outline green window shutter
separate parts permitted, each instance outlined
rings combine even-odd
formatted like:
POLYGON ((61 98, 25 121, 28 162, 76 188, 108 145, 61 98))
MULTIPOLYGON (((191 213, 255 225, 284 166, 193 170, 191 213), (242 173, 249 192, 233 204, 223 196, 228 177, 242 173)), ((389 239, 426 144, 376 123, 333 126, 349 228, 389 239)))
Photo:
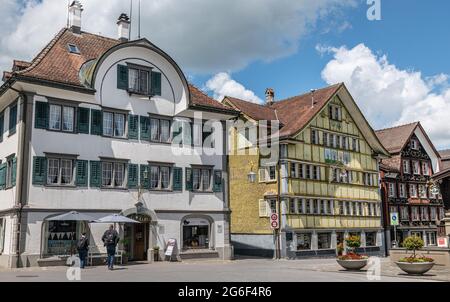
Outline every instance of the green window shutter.
POLYGON ((222 175, 222 171, 215 170, 214 173, 214 178, 213 191, 216 192, 222 192, 223 188, 223 182, 222 175))
POLYGON ((101 174, 102 176, 101 169, 101 162, 99 161, 91 161, 90 164, 90 186, 96 188, 97 186, 97 188, 101 186, 101 174))
POLYGON ((152 95, 162 96, 161 95, 162 90, 161 87, 161 73, 156 72, 152 72, 151 75, 151 87, 152 95))
POLYGON ((140 116, 140 139, 142 140, 146 140, 146 141, 150 140, 150 118, 145 116, 140 116))
POLYGON ((49 107, 48 103, 44 102, 36 102, 35 107, 35 128, 40 129, 47 129, 49 124, 49 107))
POLYGON ((9 135, 13 134, 16 132, 17 118, 17 112, 18 108, 17 104, 11 107, 10 106, 9 123, 9 135))
POLYGON ((128 67, 125 65, 117 65, 117 88, 123 90, 128 90, 128 67))
POLYGON ((182 191, 183 189, 183 184, 182 186, 183 180, 183 169, 181 168, 175 167, 173 170, 173 191, 182 191))
POLYGON ((35 185, 44 185, 46 181, 47 167, 47 159, 44 157, 34 157, 33 160, 33 170, 32 183, 35 185))
POLYGON ((12 165, 11 183, 11 184, 13 187, 16 186, 17 169, 17 158, 13 158, 12 165))
POLYGON ((3 140, 4 126, 4 114, 2 114, 4 113, 0 114, 0 142, 4 141, 3 140))
POLYGON ((132 189, 137 188, 138 184, 138 165, 134 164, 129 164, 128 167, 128 188, 132 189))
POLYGON ((90 110, 91 109, 79 107, 78 109, 77 120, 77 125, 78 133, 87 134, 89 134, 90 110))
POLYGON ((150 178, 149 171, 149 166, 147 165, 140 165, 140 181, 141 187, 146 188, 150 187, 149 186, 149 176, 150 178), (147 178, 144 177, 144 173, 148 174, 147 175, 147 178))
POLYGON ((192 191, 193 189, 193 183, 192 174, 192 170, 191 168, 187 168, 185 169, 186 173, 186 181, 185 186, 187 191, 192 191))
POLYGON ((80 187, 87 187, 88 185, 88 161, 84 160, 77 160, 76 163, 76 185, 80 187))
POLYGON ((129 120, 128 129, 128 138, 131 139, 138 139, 139 135, 139 116, 137 115, 129 115, 128 120, 129 120))
POLYGON ((92 109, 91 112, 92 117, 91 124, 91 134, 94 135, 102 135, 103 133, 103 128, 102 130, 103 122, 103 118, 102 113, 100 110, 96 110, 92 109))
POLYGON ((0 164, 0 190, 4 190, 6 185, 6 169, 7 165, 5 164, 0 164))

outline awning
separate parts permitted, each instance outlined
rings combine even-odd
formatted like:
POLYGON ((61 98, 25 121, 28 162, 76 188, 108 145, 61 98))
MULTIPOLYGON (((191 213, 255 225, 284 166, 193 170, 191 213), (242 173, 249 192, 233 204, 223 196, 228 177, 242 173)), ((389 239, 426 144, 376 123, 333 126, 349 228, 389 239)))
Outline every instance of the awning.
POLYGON ((71 212, 63 214, 46 219, 48 221, 81 221, 94 222, 97 220, 96 219, 88 215, 74 211, 71 211, 71 212))

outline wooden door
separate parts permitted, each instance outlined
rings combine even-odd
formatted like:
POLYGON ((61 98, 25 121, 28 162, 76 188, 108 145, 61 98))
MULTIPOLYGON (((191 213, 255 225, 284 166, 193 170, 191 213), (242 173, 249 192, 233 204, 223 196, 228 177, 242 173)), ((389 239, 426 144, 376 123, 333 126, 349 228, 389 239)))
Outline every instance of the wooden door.
POLYGON ((134 227, 134 255, 133 259, 137 261, 140 261, 147 260, 145 256, 146 256, 146 238, 147 234, 145 226, 148 224, 136 224, 134 227))

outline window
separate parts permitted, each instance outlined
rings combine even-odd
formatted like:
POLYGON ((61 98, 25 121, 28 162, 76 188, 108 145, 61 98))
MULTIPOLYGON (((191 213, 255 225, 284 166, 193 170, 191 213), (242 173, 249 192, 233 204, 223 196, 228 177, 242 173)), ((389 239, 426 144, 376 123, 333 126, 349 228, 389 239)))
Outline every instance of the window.
POLYGON ((316 130, 312 129, 311 132, 311 144, 319 144, 319 132, 316 130))
POLYGON ((266 167, 260 168, 259 172, 260 182, 269 182, 276 181, 276 166, 268 166, 266 167))
POLYGON ((325 132, 323 134, 323 145, 327 147, 329 147, 330 143, 329 137, 329 133, 325 132))
POLYGON ((313 212, 312 200, 308 199, 306 201, 306 207, 305 214, 312 214, 313 212))
POLYGON ((49 129, 59 131, 61 130, 65 132, 73 132, 74 128, 75 108, 73 107, 63 106, 51 104, 49 107, 49 129))
POLYGON ((404 206, 400 207, 400 219, 403 221, 408 221, 409 219, 409 210, 407 206, 404 206))
POLYGON ((430 246, 436 246, 436 232, 428 232, 426 233, 427 245, 430 246))
POLYGON ((49 129, 54 130, 61 130, 61 106, 55 105, 50 105, 50 110, 49 129))
POLYGON ((419 194, 420 198, 427 198, 427 190, 425 185, 420 185, 418 186, 419 190, 419 194))
POLYGON ((17 168, 14 167, 15 158, 8 158, 6 164, 6 177, 5 181, 6 188, 10 188, 14 186, 15 179, 12 178, 16 177, 12 174, 16 172, 13 172, 13 170, 17 168))
POLYGON ((125 163, 117 162, 102 162, 102 186, 108 188, 125 188, 125 163))
POLYGON ((323 214, 322 213, 322 205, 321 200, 314 200, 314 206, 315 212, 313 212, 317 215, 323 214))
POLYGON ((357 202, 357 205, 356 203, 358 211, 357 215, 359 216, 363 216, 364 215, 363 210, 362 204, 361 202, 357 202))
POLYGON ((396 183, 388 183, 388 196, 392 198, 395 198, 396 197, 395 184, 396 183))
POLYGON ((414 161, 412 162, 413 164, 413 173, 416 175, 420 175, 420 165, 418 161, 414 161))
POLYGON ((208 192, 212 190, 211 185, 211 177, 212 173, 211 169, 201 168, 195 168, 192 170, 193 176, 193 190, 195 191, 199 191, 208 192))
POLYGON ((352 138, 352 151, 359 152, 359 140, 355 138, 352 138))
POLYGON ((305 233, 301 234, 297 234, 297 250, 310 250, 311 248, 311 237, 312 237, 311 233, 305 233))
POLYGON ((342 120, 342 116, 341 107, 339 106, 334 105, 330 105, 329 110, 330 119, 338 121, 340 121, 342 120))
POLYGON ((297 213, 296 208, 296 204, 297 200, 295 199, 290 199, 289 202, 289 214, 295 214, 297 213))
POLYGON ((429 215, 428 208, 426 207, 421 207, 421 220, 424 221, 429 221, 429 215))
POLYGON ((373 174, 369 173, 363 173, 363 175, 364 185, 369 186, 374 186, 374 179, 373 174))
POLYGON ((422 162, 422 169, 423 175, 428 176, 430 175, 429 163, 427 162, 422 162))
POLYGON ((305 204, 305 200, 303 199, 299 199, 295 200, 297 201, 297 210, 299 214, 305 214, 305 207, 304 209, 305 204))
POLYGON ((343 215, 345 214, 344 211, 344 202, 342 201, 337 202, 339 203, 339 215, 343 215))
POLYGON ((413 150, 417 150, 419 149, 419 145, 417 140, 413 139, 411 141, 411 147, 413 150))
POLYGON ((433 221, 439 220, 436 218, 438 218, 437 215, 437 208, 435 207, 431 207, 430 210, 430 220, 433 221))
POLYGON ((293 178, 297 178, 299 177, 298 168, 299 167, 297 163, 291 163, 291 177, 293 178))
POLYGON ((366 246, 369 247, 375 247, 376 245, 376 241, 377 233, 375 232, 367 232, 366 235, 366 246))
POLYGON ((405 198, 407 197, 406 190, 406 184, 402 183, 400 183, 399 186, 399 194, 400 198, 405 198))
POLYGON ((104 136, 115 137, 124 137, 125 135, 125 114, 118 113, 104 112, 103 113, 103 134, 104 136))
POLYGON ((73 171, 74 173, 73 164, 73 159, 55 158, 48 158, 47 163, 47 185, 73 185, 73 171))
POLYGON ((349 202, 345 202, 345 215, 349 216, 350 214, 351 216, 351 203, 349 202))
POLYGON ((318 249, 330 249, 331 247, 331 233, 318 233, 318 249))
POLYGON ((410 174, 410 170, 409 161, 407 160, 403 160, 403 173, 406 174, 410 174))
POLYGON ((411 207, 411 215, 412 221, 420 221, 420 219, 419 208, 417 207, 411 207))
POLYGON ((150 167, 150 189, 153 190, 170 190, 171 188, 171 167, 162 165, 157 165, 151 164, 150 167))
POLYGON ((367 206, 368 212, 368 216, 373 216, 373 205, 372 203, 368 203, 367 206))
POLYGON ((417 192, 417 185, 413 184, 410 184, 409 187, 410 197, 412 198, 416 198, 418 197, 417 192))
POLYGON ((170 129, 171 127, 171 123, 169 120, 152 118, 150 120, 150 141, 155 142, 170 143, 171 139, 170 129))
POLYGON ((9 108, 10 112, 9 117, 9 135, 11 135, 15 133, 16 132, 17 116, 17 104, 14 105, 9 108))
POLYGON ((74 131, 74 108, 72 107, 63 107, 63 131, 72 132, 74 131))
POLYGON ((278 212, 277 209, 277 204, 276 200, 270 200, 269 203, 269 207, 271 212, 269 213, 273 214, 278 212))
POLYGON ((128 71, 128 75, 129 81, 128 88, 129 92, 147 95, 149 95, 149 71, 147 70, 135 68, 129 68, 128 71))
POLYGON ((70 53, 75 54, 80 54, 80 52, 77 46, 73 44, 68 44, 68 49, 70 53))
POLYGON ((445 209, 442 207, 440 207, 439 210, 439 220, 443 220, 445 217, 445 209))

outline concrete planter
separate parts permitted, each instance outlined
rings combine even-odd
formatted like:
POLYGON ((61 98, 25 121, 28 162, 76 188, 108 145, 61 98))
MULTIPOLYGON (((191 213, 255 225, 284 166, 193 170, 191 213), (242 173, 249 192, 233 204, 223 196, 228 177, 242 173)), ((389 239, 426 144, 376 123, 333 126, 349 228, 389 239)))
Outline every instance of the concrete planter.
POLYGON ((434 262, 413 263, 403 262, 395 262, 399 268, 408 274, 415 275, 422 275, 426 273, 432 269, 435 264, 434 262))
POLYGON ((368 262, 368 259, 354 260, 344 260, 336 259, 339 265, 340 265, 347 270, 360 270, 366 266, 368 262))

